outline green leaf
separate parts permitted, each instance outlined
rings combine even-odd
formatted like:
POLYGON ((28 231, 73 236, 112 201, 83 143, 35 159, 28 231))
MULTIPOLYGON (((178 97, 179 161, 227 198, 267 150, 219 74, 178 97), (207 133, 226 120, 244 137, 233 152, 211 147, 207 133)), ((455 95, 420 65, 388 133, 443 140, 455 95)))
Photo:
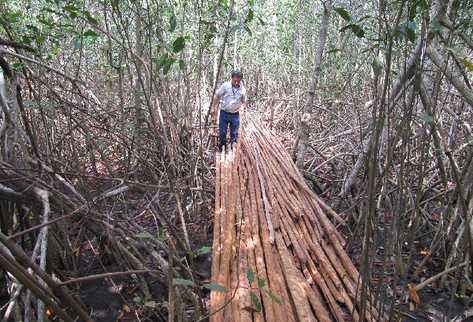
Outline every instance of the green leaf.
POLYGON ((257 16, 257 18, 261 26, 265 26, 266 24, 266 22, 259 16, 257 16))
POLYGON ((193 281, 185 279, 179 278, 174 278, 173 281, 173 285, 180 285, 190 287, 194 287, 195 285, 195 283, 193 281))
POLYGON ((119 4, 119 0, 111 0, 111 5, 113 9, 118 9, 119 4))
MULTIPOLYGON (((198 256, 209 254, 211 251, 211 247, 207 246, 203 246, 195 252, 195 255, 198 256)), ((179 60, 179 65, 180 65, 185 63, 181 60, 179 60)))
POLYGON ((176 16, 173 13, 171 16, 170 14, 169 20, 170 28, 169 26, 169 31, 171 32, 175 31, 177 24, 176 16))
POLYGON ((266 284, 266 280, 262 278, 259 278, 258 276, 257 282, 258 288, 264 288, 266 284))
POLYGON ((353 24, 351 28, 352 30, 358 38, 363 38, 365 34, 365 33, 361 26, 360 26, 356 24, 353 24))
POLYGON ((246 274, 249 284, 252 284, 254 282, 255 278, 255 274, 253 270, 249 267, 248 267, 246 271, 246 274))
POLYGON ((70 17, 72 18, 76 18, 78 15, 79 9, 75 6, 71 4, 68 4, 63 7, 64 10, 68 12, 70 17))
POLYGON ((98 35, 94 30, 88 29, 90 30, 85 31, 84 33, 84 37, 88 40, 92 42, 93 42, 97 39, 98 35))
POLYGON ((244 28, 248 33, 251 37, 252 33, 251 29, 247 26, 245 24, 244 28))
POLYGON ((172 58, 169 58, 165 63, 163 67, 163 73, 166 74, 169 72, 172 66, 176 60, 177 59, 172 58))
POLYGON ((173 9, 173 7, 171 6, 166 6, 164 10, 163 14, 165 17, 169 17, 174 14, 173 9))
POLYGON ((425 10, 429 9, 429 6, 426 0, 416 0, 415 2, 417 7, 421 8, 421 10, 425 10))
POLYGON ((209 284, 204 284, 202 287, 207 289, 213 291, 224 293, 226 293, 228 290, 223 286, 217 283, 207 283, 209 284))
POLYGON ((35 33, 39 33, 39 30, 37 26, 31 24, 27 24, 26 27, 27 28, 33 32, 35 33))
POLYGON ((81 47, 81 39, 78 37, 76 37, 73 42, 74 48, 76 49, 80 49, 81 47))
POLYGON ((99 35, 96 32, 90 29, 86 31, 85 30, 84 35, 86 37, 96 37, 99 35))
POLYGON ((436 32, 442 32, 444 28, 443 24, 439 21, 437 17, 435 17, 432 19, 431 26, 432 30, 436 32))
POLYGON ((84 11, 83 12, 83 13, 88 22, 93 25, 97 25, 98 24, 98 20, 88 11, 86 10, 84 11))
POLYGON ((14 23, 18 22, 21 15, 21 12, 17 11, 19 12, 10 12, 4 15, 4 18, 10 23, 14 23))
POLYGON ((181 58, 179 61, 179 68, 182 72, 185 68, 185 63, 181 58))
POLYGON ((423 113, 419 115, 419 117, 423 122, 428 123, 432 123, 434 120, 433 116, 430 115, 426 113, 423 113))
POLYGON ((11 68, 15 71, 17 71, 21 70, 21 69, 23 66, 23 64, 19 62, 18 62, 11 64, 11 68))
POLYGON ((168 59, 168 53, 165 53, 158 59, 157 64, 157 68, 159 69, 164 66, 164 65, 168 59))
POLYGON ((259 312, 262 310, 262 305, 260 300, 257 295, 253 292, 250 292, 250 295, 251 301, 254 306, 256 311, 259 312))
POLYGON ((381 72, 383 68, 383 65, 381 61, 376 57, 374 57, 372 61, 371 65, 373 69, 373 72, 377 75, 379 75, 381 72))
POLYGON ((37 35, 35 39, 38 45, 40 45, 44 43, 46 39, 47 38, 43 35, 37 35))
POLYGON ((473 72, 473 63, 470 61, 465 57, 466 58, 461 58, 460 60, 469 72, 473 72))
POLYGON ((52 20, 49 20, 42 17, 40 17, 39 16, 38 21, 41 23, 49 27, 54 27, 54 24, 52 20))
POLYGON ((342 17, 342 18, 348 22, 352 20, 351 16, 347 10, 345 8, 341 7, 337 7, 333 9, 342 17))
POLYGON ((185 39, 182 35, 181 37, 178 37, 173 43, 173 52, 177 53, 183 50, 185 46, 185 39))
POLYGON ((416 38, 416 32, 417 26, 415 22, 413 21, 408 21, 400 25, 399 30, 400 28, 400 33, 411 42, 415 42, 416 38))
MULTIPOLYGON (((38 105, 35 101, 31 100, 24 100, 24 102, 23 103, 25 108, 37 108, 38 106, 38 105)), ((13 68, 13 63, 12 66, 13 68)))
POLYGON ((248 23, 252 21, 254 17, 254 13, 253 9, 250 8, 248 12, 247 16, 245 20, 245 23, 248 23))
POLYGON ((273 302, 277 302, 276 303, 281 305, 283 303, 281 298, 280 298, 274 294, 269 290, 268 289, 267 293, 270 298, 273 302))
POLYGON ((359 38, 363 38, 365 34, 365 33, 362 27, 357 24, 353 23, 354 24, 349 24, 343 27, 340 31, 341 32, 345 31, 345 30, 349 29, 359 38))
POLYGON ((334 53, 341 52, 342 50, 338 48, 332 48, 334 49, 330 49, 327 53, 329 54, 334 53))

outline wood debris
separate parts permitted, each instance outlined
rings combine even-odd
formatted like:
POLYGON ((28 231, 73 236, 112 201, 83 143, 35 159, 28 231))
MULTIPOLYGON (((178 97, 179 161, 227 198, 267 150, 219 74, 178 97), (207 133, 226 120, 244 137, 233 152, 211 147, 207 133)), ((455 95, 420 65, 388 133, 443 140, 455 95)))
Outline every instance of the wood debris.
MULTIPOLYGON (((236 150, 216 154, 216 196, 213 250, 212 281, 226 288, 226 292, 212 291, 210 300, 211 310, 210 322, 231 321, 360 321, 361 309, 359 298, 360 276, 344 249, 345 241, 329 219, 340 220, 337 214, 326 205, 310 190, 282 145, 270 131, 253 121, 246 121, 236 150)), ((371 321, 385 320, 368 301, 364 320, 371 321)))

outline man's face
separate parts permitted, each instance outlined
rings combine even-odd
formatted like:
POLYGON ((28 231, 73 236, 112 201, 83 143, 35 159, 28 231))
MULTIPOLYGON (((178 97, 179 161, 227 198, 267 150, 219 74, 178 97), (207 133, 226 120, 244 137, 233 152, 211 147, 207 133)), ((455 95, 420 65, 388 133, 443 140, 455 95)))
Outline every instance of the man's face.
POLYGON ((235 76, 233 77, 232 78, 232 85, 235 87, 240 87, 241 78, 236 76, 235 76))

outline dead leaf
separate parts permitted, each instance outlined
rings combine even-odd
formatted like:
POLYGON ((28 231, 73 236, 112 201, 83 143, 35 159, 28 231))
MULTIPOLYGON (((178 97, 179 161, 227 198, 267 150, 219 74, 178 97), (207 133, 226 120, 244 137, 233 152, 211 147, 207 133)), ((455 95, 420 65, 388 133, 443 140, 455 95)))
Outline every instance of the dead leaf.
POLYGON ((430 254, 429 250, 425 248, 420 251, 420 255, 426 257, 424 256, 429 256, 430 254))
POLYGON ((129 312, 131 311, 128 305, 127 304, 123 304, 122 308, 124 312, 130 313, 129 312))
POLYGON ((414 303, 414 306, 422 304, 419 296, 415 288, 415 285, 410 283, 408 283, 407 286, 408 286, 409 296, 411 303, 414 303))
POLYGON ((52 317, 54 315, 54 311, 52 309, 48 308, 47 307, 46 314, 48 317, 52 317))

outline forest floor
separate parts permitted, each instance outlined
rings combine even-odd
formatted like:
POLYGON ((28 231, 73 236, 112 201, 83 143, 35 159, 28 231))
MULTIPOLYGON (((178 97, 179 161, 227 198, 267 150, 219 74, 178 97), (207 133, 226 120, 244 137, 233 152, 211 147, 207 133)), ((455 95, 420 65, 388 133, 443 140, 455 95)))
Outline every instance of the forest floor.
MULTIPOLYGON (((414 269, 424 260, 423 249, 431 242, 427 239, 417 242, 412 254, 415 265, 406 273, 404 280, 394 275, 396 262, 393 257, 387 259, 382 240, 376 240, 372 257, 373 261, 372 284, 375 290, 381 285, 381 292, 385 292, 387 302, 395 304, 391 309, 396 317, 395 321, 427 321, 431 322, 450 321, 473 321, 473 318, 463 320, 453 319, 465 312, 465 302, 450 290, 457 288, 439 288, 438 283, 434 283, 426 287, 418 293, 420 304, 414 303, 410 300, 407 284, 412 283, 416 284, 429 277, 438 273, 442 266, 435 258, 429 260, 418 279, 412 279, 414 269)), ((96 283, 83 284, 80 290, 80 296, 84 303, 94 311, 93 315, 97 322, 128 321, 136 321, 137 316, 153 316, 154 321, 167 321, 167 316, 158 312, 162 312, 166 310, 155 310, 159 304, 167 301, 168 287, 155 280, 148 280, 154 300, 148 302, 135 294, 139 287, 137 283, 132 282, 130 278, 114 278, 112 283, 108 280, 96 283)), ((193 250, 198 256, 194 256, 192 266, 198 279, 195 283, 200 285, 210 281, 212 259, 210 249, 212 244, 213 200, 208 200, 209 204, 202 206, 200 216, 193 217, 188 223, 188 227, 193 250)), ((354 238, 347 250, 356 267, 361 267, 361 240, 354 238)), ((116 271, 114 267, 95 262, 89 263, 81 275, 88 275, 105 271, 116 271)), ((155 229, 155 222, 151 216, 143 216, 138 224, 152 234, 155 229)), ((338 200, 326 197, 325 200, 329 206, 342 204, 338 200)), ((353 232, 341 230, 345 236, 350 236, 353 232)), ((203 294, 208 302, 209 292, 203 294)), ((381 231, 390 227, 376 227, 381 231)), ((215 160, 206 160, 212 165, 215 160)), ((91 259, 98 258, 91 255, 91 259)), ((410 255, 406 251, 405 256, 410 255)), ((169 209, 174 206, 168 205, 169 209)))
MULTIPOLYGON (((440 288, 439 283, 435 282, 427 286, 417 293, 421 304, 414 303, 410 298, 407 285, 410 283, 417 284, 423 280, 438 273, 441 266, 436 264, 434 259, 428 264, 419 278, 413 280, 414 269, 425 259, 421 252, 424 248, 419 245, 415 251, 413 261, 415 265, 411 267, 407 273, 406 278, 402 279, 394 274, 396 262, 393 259, 389 260, 385 258, 385 251, 381 243, 378 240, 376 250, 372 255, 373 270, 371 283, 376 292, 380 286, 386 293, 388 302, 395 304, 392 306, 393 314, 397 318, 393 321, 401 321, 405 322, 412 321, 430 322, 465 321, 473 321, 473 318, 456 320, 456 318, 465 312, 466 303, 451 290, 457 288, 440 288), (389 285, 387 289, 385 285, 389 285)), ((361 241, 355 241, 350 248, 349 255, 356 267, 360 267, 362 254, 361 241)), ((403 254, 407 257, 408 253, 403 254)))

